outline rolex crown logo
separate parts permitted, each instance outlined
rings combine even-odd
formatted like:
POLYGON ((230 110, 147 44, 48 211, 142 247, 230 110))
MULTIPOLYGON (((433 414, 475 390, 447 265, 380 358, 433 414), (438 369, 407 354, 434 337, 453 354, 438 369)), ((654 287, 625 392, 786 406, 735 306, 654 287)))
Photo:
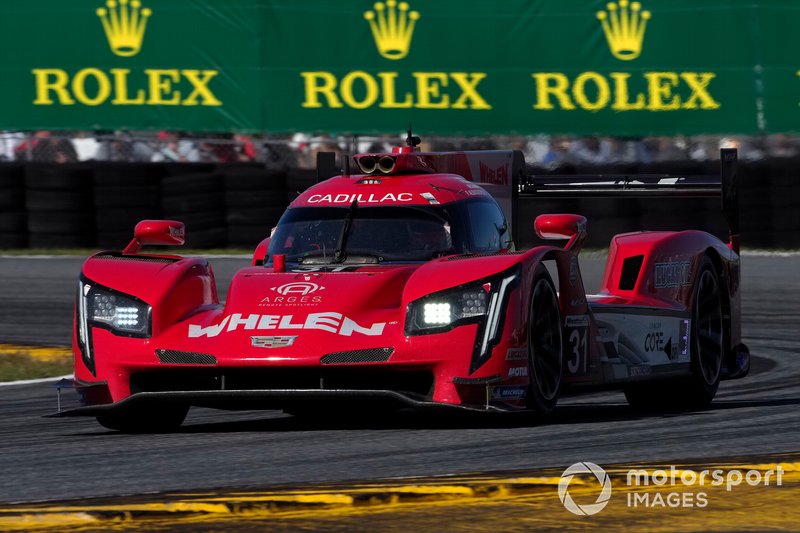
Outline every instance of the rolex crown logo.
POLYGON ((152 10, 148 8, 141 8, 141 0, 107 0, 105 8, 98 8, 96 12, 100 18, 110 47, 113 53, 118 56, 127 57, 135 56, 140 50, 145 32, 147 20, 152 15, 152 10))
POLYGON ((409 4, 405 2, 398 2, 394 0, 388 0, 384 2, 375 2, 373 11, 364 12, 364 18, 369 22, 377 48, 380 54, 387 59, 396 60, 404 58, 408 53, 416 21, 421 17, 418 11, 409 11, 409 4))
POLYGON ((629 4, 628 0, 619 0, 619 3, 611 2, 607 4, 607 11, 598 11, 597 16, 601 23, 612 54, 620 60, 632 60, 640 56, 646 24, 652 14, 648 11, 642 11, 641 2, 633 2, 629 4))

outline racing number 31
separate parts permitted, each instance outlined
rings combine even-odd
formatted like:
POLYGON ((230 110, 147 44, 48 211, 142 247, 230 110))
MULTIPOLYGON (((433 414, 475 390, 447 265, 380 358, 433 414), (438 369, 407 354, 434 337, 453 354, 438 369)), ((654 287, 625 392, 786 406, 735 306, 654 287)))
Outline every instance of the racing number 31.
POLYGON ((588 361, 588 348, 587 337, 588 333, 589 317, 584 314, 579 316, 570 316, 566 317, 566 327, 568 343, 571 351, 567 363, 567 368, 570 374, 583 373, 587 373, 588 361))

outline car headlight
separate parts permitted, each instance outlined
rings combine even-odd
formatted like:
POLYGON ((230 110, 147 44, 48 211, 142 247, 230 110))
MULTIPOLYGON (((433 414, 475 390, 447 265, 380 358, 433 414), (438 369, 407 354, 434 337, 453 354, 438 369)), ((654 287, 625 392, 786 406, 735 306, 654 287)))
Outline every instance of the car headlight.
POLYGON ((476 284, 461 288, 439 292, 415 301, 410 304, 406 328, 409 334, 443 331, 465 323, 473 322, 486 315, 491 295, 491 286, 487 283, 485 287, 481 284, 476 284))
POLYGON ((502 307, 507 299, 508 289, 518 280, 518 273, 516 269, 514 271, 443 291, 437 292, 414 301, 408 307, 406 326, 406 335, 413 335, 443 332, 464 324, 487 321, 491 335, 495 335, 501 316, 502 307))
POLYGON ((151 309, 149 305, 138 298, 82 280, 79 291, 83 301, 79 303, 79 312, 83 313, 87 326, 93 326, 107 329, 116 335, 138 337, 150 337, 150 319, 151 309))

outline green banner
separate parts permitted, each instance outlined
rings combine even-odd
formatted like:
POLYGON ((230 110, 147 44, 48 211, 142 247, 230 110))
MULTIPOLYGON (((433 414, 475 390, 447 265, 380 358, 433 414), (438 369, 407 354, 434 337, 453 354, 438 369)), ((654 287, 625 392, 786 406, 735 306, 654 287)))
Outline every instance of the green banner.
POLYGON ((29 2, 7 0, 0 5, 0 71, 0 129, 161 129, 195 131, 323 132, 365 134, 403 131, 409 123, 427 135, 554 134, 651 135, 796 132, 800 123, 800 63, 793 51, 799 49, 800 4, 776 0, 611 0, 505 0, 501 2, 466 0, 41 0, 29 2))

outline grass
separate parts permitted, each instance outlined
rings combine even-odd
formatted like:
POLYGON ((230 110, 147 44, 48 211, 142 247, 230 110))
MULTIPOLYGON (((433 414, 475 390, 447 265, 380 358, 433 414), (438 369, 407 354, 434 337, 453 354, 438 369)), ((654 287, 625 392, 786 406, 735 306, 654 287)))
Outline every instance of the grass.
POLYGON ((63 358, 42 359, 23 354, 0 354, 0 382, 34 379, 62 376, 72 373, 73 368, 73 361, 71 356, 63 358))

